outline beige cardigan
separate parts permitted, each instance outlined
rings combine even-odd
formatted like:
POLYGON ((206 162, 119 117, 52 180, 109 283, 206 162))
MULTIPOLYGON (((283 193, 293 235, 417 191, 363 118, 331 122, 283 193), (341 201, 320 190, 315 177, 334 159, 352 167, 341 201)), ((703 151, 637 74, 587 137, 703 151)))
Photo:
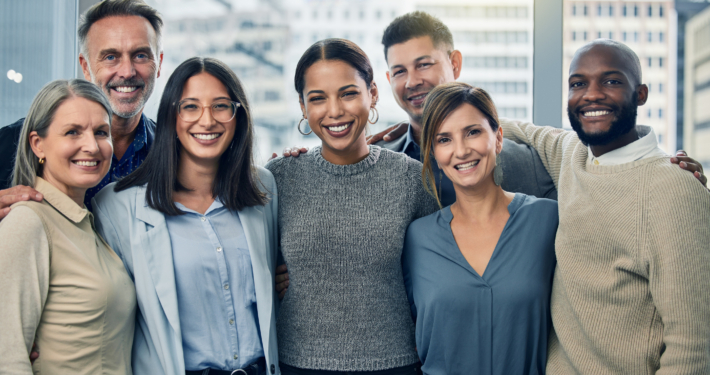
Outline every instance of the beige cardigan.
POLYGON ((560 223, 555 243, 558 265, 555 273, 551 303, 553 324, 556 335, 551 335, 547 369, 547 374, 710 374, 710 192, 689 173, 670 163, 668 157, 651 157, 620 165, 587 165, 588 148, 580 142, 575 133, 524 123, 501 121, 505 137, 535 147, 558 189, 560 223))
POLYGON ((94 230, 93 216, 52 185, 38 177, 34 188, 44 195, 44 202, 23 202, 13 205, 10 213, 0 224, 0 374, 119 374, 131 374, 131 352, 134 332, 136 301, 134 285, 124 268, 123 263, 94 230), (28 355, 34 341, 41 356, 31 366, 28 355))

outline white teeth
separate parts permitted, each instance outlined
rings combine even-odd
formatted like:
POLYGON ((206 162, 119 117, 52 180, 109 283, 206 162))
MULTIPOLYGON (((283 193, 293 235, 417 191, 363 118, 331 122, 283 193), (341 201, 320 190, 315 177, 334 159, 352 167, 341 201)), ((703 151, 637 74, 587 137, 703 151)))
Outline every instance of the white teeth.
POLYGON ((77 165, 81 166, 92 167, 97 165, 99 163, 96 161, 75 161, 74 163, 77 165))
POLYGON ((586 112, 585 111, 584 116, 589 117, 593 117, 605 115, 610 113, 610 111, 606 110, 600 110, 596 111, 586 112))
POLYGON ((117 86, 119 87, 114 87, 115 90, 119 92, 126 93, 132 92, 138 89, 134 86, 117 86))
POLYGON ((212 133, 210 134, 192 134, 192 136, 198 139, 205 140, 211 140, 215 139, 221 135, 218 133, 212 133))
POLYGON ((481 160, 477 160, 468 163, 457 165, 455 167, 456 169, 461 171, 470 169, 476 166, 480 161, 481 160))
POLYGON ((328 129, 332 132, 341 132, 348 128, 351 124, 347 124, 340 126, 336 126, 328 127, 328 129))
POLYGON ((427 93, 423 94, 411 97, 410 98, 409 100, 416 100, 421 99, 425 97, 426 97, 427 93))

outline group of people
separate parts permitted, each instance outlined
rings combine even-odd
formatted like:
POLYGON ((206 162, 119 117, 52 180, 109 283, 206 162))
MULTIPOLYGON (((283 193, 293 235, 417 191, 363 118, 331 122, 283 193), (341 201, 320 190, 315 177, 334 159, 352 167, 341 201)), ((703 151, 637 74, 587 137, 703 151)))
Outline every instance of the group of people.
POLYGON ((52 81, 37 94, 26 118, 0 130, 3 189, 0 193, 0 331, 0 374, 97 374, 366 374, 710 374, 710 196, 702 166, 684 154, 665 155, 651 128, 636 124, 636 109, 648 99, 637 56, 623 43, 596 39, 578 50, 570 66, 568 112, 573 132, 499 118, 492 99, 483 89, 456 82, 464 65, 448 28, 435 17, 419 11, 397 17, 383 34, 388 82, 409 119, 368 140, 366 129, 377 121, 379 92, 368 56, 352 41, 327 38, 308 47, 297 64, 294 82, 303 116, 297 129, 317 135, 322 144, 304 153, 294 147, 260 168, 252 160, 253 126, 246 93, 237 75, 218 59, 195 57, 181 63, 167 80, 155 123, 142 113, 162 64, 160 14, 140 0, 103 0, 80 18, 80 62, 86 79, 52 81))

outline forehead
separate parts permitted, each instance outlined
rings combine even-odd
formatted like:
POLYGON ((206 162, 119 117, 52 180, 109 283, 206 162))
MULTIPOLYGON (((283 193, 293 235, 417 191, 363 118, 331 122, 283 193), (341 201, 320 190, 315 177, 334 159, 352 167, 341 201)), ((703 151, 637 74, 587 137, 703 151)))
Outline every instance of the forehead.
POLYGON ((444 46, 437 48, 430 37, 425 35, 408 40, 402 43, 395 44, 389 47, 387 51, 387 60, 389 66, 402 65, 409 63, 423 56, 430 56, 438 58, 446 57, 446 53, 443 47, 444 46))
POLYGON ((209 100, 220 97, 230 97, 226 86, 218 79, 212 75, 206 72, 203 72, 189 78, 186 82, 183 88, 182 99, 186 98, 209 99, 209 100))
POLYGON ((128 50, 148 46, 155 48, 157 40, 155 31, 148 20, 139 16, 110 16, 93 23, 87 35, 87 47, 93 52, 106 49, 128 50))
POLYGON ((356 69, 347 63, 339 60, 322 60, 315 63, 305 71, 305 86, 306 92, 315 89, 322 89, 330 87, 339 88, 349 84, 367 85, 356 69))
POLYGON ((74 96, 66 100, 58 107, 54 115, 53 120, 50 126, 55 124, 59 126, 67 124, 75 124, 84 125, 91 124, 95 125, 109 122, 108 114, 103 106, 98 103, 88 99, 74 96))
POLYGON ((612 47, 599 45, 593 47, 588 50, 578 53, 571 62, 569 74, 571 76, 576 74, 587 75, 599 74, 610 71, 617 71, 621 72, 629 78, 633 77, 633 62, 621 51, 612 47))
POLYGON ((442 122, 438 132, 454 132, 458 129, 466 127, 470 125, 477 124, 490 128, 488 120, 480 110, 474 106, 468 103, 465 103, 452 111, 442 122))

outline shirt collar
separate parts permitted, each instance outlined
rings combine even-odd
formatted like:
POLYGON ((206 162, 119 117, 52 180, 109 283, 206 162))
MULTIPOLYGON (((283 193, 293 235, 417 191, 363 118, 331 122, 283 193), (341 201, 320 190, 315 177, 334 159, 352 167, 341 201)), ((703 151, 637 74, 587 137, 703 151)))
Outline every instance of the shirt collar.
POLYGON ((413 129, 411 125, 412 124, 408 124, 408 129, 403 147, 402 152, 407 153, 408 149, 411 147, 415 147, 415 150, 419 150, 419 146, 414 137, 413 133, 413 129))
POLYGON ((190 213, 195 214, 201 216, 207 216, 211 214, 211 213, 220 209, 224 207, 224 206, 219 197, 217 197, 206 211, 204 214, 202 214, 198 212, 188 208, 178 202, 175 202, 176 206, 182 211, 186 213, 190 213))
POLYGON ((76 204, 72 199, 48 182, 40 177, 36 177, 35 181, 34 188, 43 195, 45 201, 66 217, 76 223, 80 223, 90 212, 85 208, 83 208, 76 204))
POLYGON ((647 157, 665 155, 665 154, 659 147, 657 137, 653 129, 648 126, 638 125, 637 127, 641 138, 627 145, 615 150, 609 152, 595 158, 588 146, 588 159, 586 163, 596 165, 619 165, 639 160, 647 157))
POLYGON ((147 143, 147 135, 145 121, 145 116, 146 115, 142 114, 136 129, 136 133, 134 139, 132 143, 134 152, 139 150, 144 147, 147 143))

